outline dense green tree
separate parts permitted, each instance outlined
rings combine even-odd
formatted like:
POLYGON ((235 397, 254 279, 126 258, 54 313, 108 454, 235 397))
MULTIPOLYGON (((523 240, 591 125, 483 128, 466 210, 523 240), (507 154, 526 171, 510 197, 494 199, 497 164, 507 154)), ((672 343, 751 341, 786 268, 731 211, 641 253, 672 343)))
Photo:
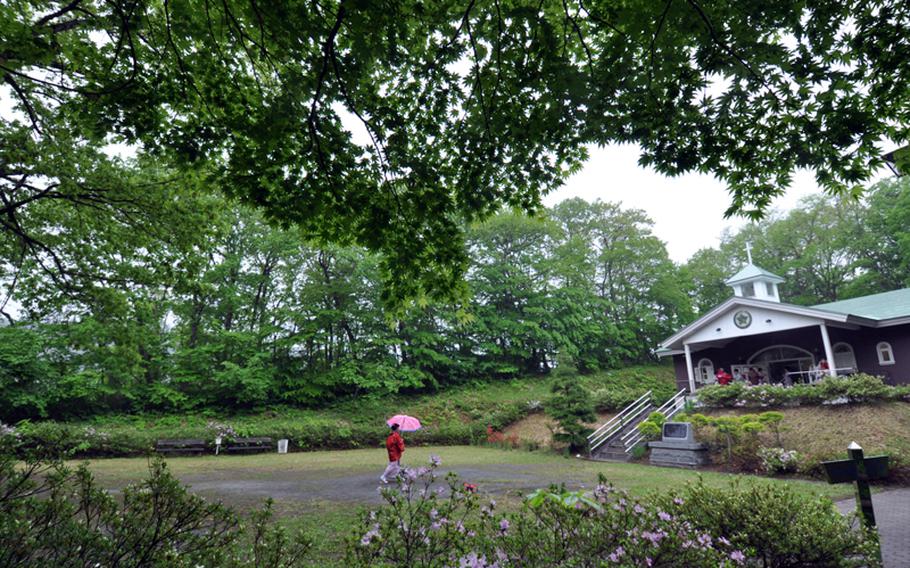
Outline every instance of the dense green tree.
MULTIPOLYGON (((578 199, 564 201, 555 207, 552 214, 569 238, 561 252, 567 253, 569 259, 575 259, 574 279, 587 293, 592 295, 608 320, 615 322, 636 322, 632 325, 621 325, 612 347, 612 358, 606 366, 613 365, 622 360, 641 360, 648 357, 652 345, 691 318, 691 309, 675 265, 669 260, 664 245, 651 232, 652 221, 640 210, 623 210, 618 205, 597 201, 591 204, 578 199)), ((596 325, 608 329, 610 325, 601 321, 596 325)))
POLYGON ((864 229, 852 244, 857 259, 858 277, 846 286, 848 296, 855 296, 910 286, 910 228, 907 223, 910 218, 910 177, 889 179, 878 183, 869 192, 867 206, 861 220, 864 229))
POLYGON ((725 284, 725 280, 731 276, 730 270, 731 265, 729 257, 718 249, 708 248, 702 248, 691 256, 683 268, 683 277, 690 288, 689 292, 692 298, 694 311, 699 315, 703 315, 731 296, 731 289, 725 284))
POLYGON ((33 416, 46 416, 48 404, 55 399, 59 376, 46 357, 42 356, 45 340, 37 330, 21 327, 0 327, 0 413, 8 420, 33 416))
POLYGON ((746 262, 746 245, 751 244, 754 263, 785 278, 786 282, 780 288, 782 301, 809 305, 897 289, 910 285, 910 265, 906 260, 910 251, 910 232, 905 226, 910 210, 910 182, 900 178, 881 182, 870 188, 865 199, 844 198, 819 195, 806 197, 791 211, 784 214, 776 213, 759 223, 750 224, 724 235, 718 249, 704 249, 693 255, 684 268, 691 284, 693 301, 699 312, 703 312, 731 295, 732 291, 722 282, 746 262))
POLYGON ((787 300, 799 304, 807 304, 835 301, 843 298, 844 287, 856 274, 858 255, 854 244, 864 230, 861 226, 862 207, 853 200, 840 200, 822 196, 810 196, 801 200, 798 207, 776 223, 767 226, 767 247, 782 260, 780 272, 788 278, 784 296, 787 300))
POLYGON ((550 357, 565 341, 550 324, 550 312, 552 267, 549 261, 557 227, 547 220, 530 218, 514 213, 503 213, 470 230, 468 243, 474 263, 468 274, 474 299, 471 310, 475 315, 475 350, 489 356, 499 366, 494 372, 512 374, 519 372, 542 372, 550 367, 550 357))
MULTIPOLYGON (((158 261, 137 257, 110 265, 113 274, 139 274, 144 277, 94 289, 91 295, 60 297, 53 286, 17 288, 11 296, 29 306, 5 332, 10 338, 2 359, 8 367, 2 404, 10 416, 74 416, 110 411, 165 410, 206 407, 253 408, 273 403, 318 404, 334 397, 438 388, 470 380, 509 378, 520 374, 549 372, 558 356, 572 358, 583 373, 649 359, 655 336, 668 332, 685 311, 686 296, 661 243, 650 234, 650 222, 638 212, 628 214, 614 205, 573 200, 538 218, 507 211, 466 229, 472 262, 466 276, 470 300, 456 304, 428 299, 402 313, 385 310, 381 258, 359 247, 342 247, 310 242, 298 230, 272 227, 256 209, 213 206, 212 222, 188 233, 175 252, 197 277, 171 278, 153 272, 158 261), (609 282, 630 272, 630 283, 609 282)), ((175 215, 170 220, 178 226, 198 218, 195 213, 185 218, 175 215)), ((23 283, 40 282, 26 271, 23 283)))

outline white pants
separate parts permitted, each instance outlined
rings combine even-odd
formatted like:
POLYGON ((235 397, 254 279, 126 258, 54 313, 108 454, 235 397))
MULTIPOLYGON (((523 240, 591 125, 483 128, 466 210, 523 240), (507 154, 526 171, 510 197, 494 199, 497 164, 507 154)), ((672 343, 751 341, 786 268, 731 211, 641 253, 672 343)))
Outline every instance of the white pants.
POLYGON ((400 470, 400 460, 395 461, 391 461, 380 478, 381 482, 388 482, 393 480, 398 474, 400 470))

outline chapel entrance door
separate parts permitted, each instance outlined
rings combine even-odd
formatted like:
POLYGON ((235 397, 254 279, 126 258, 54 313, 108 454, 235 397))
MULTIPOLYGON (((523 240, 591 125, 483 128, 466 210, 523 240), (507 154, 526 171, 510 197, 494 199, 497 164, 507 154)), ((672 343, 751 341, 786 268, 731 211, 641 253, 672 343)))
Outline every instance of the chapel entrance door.
POLYGON ((749 359, 749 364, 763 363, 768 370, 768 380, 772 383, 788 383, 793 380, 800 380, 800 378, 809 376, 809 372, 815 363, 814 358, 810 352, 798 347, 787 345, 777 345, 760 350, 749 359))

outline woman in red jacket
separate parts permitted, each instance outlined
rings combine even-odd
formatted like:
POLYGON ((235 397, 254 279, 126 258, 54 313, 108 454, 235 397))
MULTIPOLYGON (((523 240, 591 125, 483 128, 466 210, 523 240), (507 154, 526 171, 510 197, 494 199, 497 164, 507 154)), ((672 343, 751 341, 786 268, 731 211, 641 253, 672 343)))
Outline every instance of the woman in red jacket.
POLYGON ((717 372, 715 376, 719 385, 729 385, 732 381, 732 376, 723 369, 725 368, 720 368, 718 372, 717 372))
POLYGON ((399 424, 395 423, 390 426, 391 432, 386 441, 389 463, 383 474, 379 477, 382 484, 389 483, 390 475, 393 480, 398 474, 400 469, 400 459, 405 449, 404 441, 398 432, 399 424))

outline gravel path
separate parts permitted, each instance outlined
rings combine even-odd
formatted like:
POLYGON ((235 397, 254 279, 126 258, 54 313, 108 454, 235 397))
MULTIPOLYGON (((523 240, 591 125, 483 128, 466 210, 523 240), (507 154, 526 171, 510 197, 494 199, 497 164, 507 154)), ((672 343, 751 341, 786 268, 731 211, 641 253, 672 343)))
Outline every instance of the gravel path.
MULTIPOLYGON (((885 568, 910 568, 910 488, 904 488, 873 494, 873 503, 876 520, 881 540, 883 560, 885 568)), ((854 511, 856 507, 855 499, 836 502, 841 513, 847 514, 854 511)))
MULTIPOLYGON (((330 477, 301 474, 287 471, 276 471, 264 477, 261 473, 247 476, 240 472, 214 478, 209 474, 183 474, 178 477, 194 491, 208 497, 213 497, 232 502, 260 502, 269 497, 277 501, 289 502, 328 501, 364 503, 379 503, 381 499, 377 489, 380 485, 378 479, 381 469, 373 473, 363 474, 337 475, 330 477)), ((549 479, 544 472, 538 471, 532 466, 502 464, 488 466, 457 469, 460 481, 474 483, 481 487, 484 494, 497 495, 516 492, 524 494, 560 481, 556 479, 549 479)), ((445 474, 453 470, 442 467, 439 471, 437 483, 444 483, 445 474)), ((577 484, 566 484, 569 489, 577 489, 583 485, 577 484)))

